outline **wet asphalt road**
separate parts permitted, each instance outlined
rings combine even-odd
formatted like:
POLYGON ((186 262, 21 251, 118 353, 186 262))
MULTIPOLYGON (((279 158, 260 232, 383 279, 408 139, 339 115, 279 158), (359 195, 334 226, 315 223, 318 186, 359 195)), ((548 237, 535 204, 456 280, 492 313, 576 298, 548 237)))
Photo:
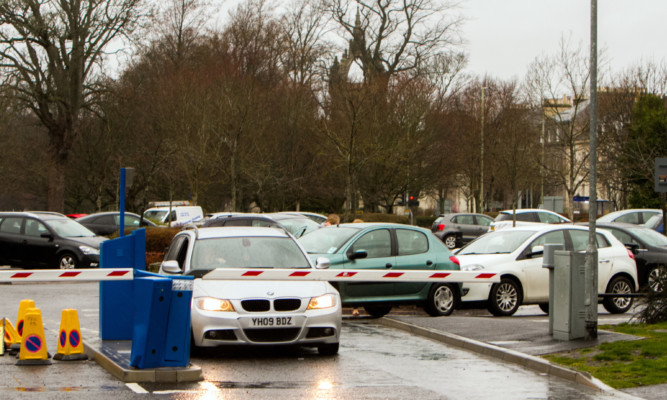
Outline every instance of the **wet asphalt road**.
MULTIPOLYGON (((142 398, 179 399, 290 399, 298 398, 331 399, 488 399, 604 399, 619 398, 565 380, 535 373, 530 370, 379 325, 371 319, 355 319, 344 320, 340 353, 335 357, 320 357, 314 349, 294 349, 238 348, 221 351, 207 351, 192 358, 193 363, 203 368, 205 380, 197 383, 181 384, 125 384, 117 380, 92 361, 54 362, 52 366, 24 367, 14 366, 15 359, 6 355, 0 359, 0 398, 24 399, 33 398, 63 399, 67 398, 128 399, 142 398)), ((74 308, 78 310, 83 335, 98 335, 98 283, 72 283, 68 284, 42 284, 0 285, 0 317, 8 317, 15 322, 19 300, 26 298, 33 299, 42 312, 46 338, 51 355, 56 351, 56 334, 62 308, 74 308)))

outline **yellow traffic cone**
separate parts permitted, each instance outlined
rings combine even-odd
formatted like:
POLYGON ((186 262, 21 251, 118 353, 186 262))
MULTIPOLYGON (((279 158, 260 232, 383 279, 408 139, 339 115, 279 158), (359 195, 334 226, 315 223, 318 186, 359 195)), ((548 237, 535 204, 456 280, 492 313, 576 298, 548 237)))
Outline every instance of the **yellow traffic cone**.
POLYGON ((84 353, 84 351, 77 310, 73 309, 64 309, 61 314, 61 321, 58 342, 58 346, 57 353, 52 357, 56 360, 66 361, 77 360, 84 360, 88 358, 84 353))
POLYGON ((40 310, 36 308, 31 308, 26 311, 25 316, 21 346, 19 354, 19 359, 15 365, 49 365, 52 363, 47 352, 47 347, 44 335, 44 329, 40 310))
POLYGON ((25 315, 28 309, 36 307, 34 301, 30 299, 25 299, 20 301, 17 319, 17 325, 16 329, 20 337, 23 335, 24 323, 25 315))
POLYGON ((9 319, 3 317, 2 321, 3 331, 4 329, 3 342, 6 349, 11 353, 15 353, 20 349, 21 341, 21 337, 16 330, 9 319))

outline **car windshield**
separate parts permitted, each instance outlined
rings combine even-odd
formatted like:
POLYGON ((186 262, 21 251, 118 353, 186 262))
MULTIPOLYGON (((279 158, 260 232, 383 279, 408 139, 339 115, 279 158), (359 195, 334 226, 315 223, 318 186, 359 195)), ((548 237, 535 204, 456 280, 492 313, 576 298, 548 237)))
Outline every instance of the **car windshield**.
POLYGON ((164 221, 168 213, 168 210, 149 210, 145 212, 144 213, 144 218, 158 223, 164 221))
POLYGON ((328 226, 313 232, 299 239, 299 242, 309 254, 333 254, 342 246, 354 235, 359 232, 359 228, 348 226, 328 226))
POLYGON ((645 241, 647 244, 658 247, 667 247, 667 237, 656 231, 652 229, 641 227, 632 227, 628 229, 631 233, 645 241))
POLYGON ((535 233, 534 231, 518 230, 501 230, 485 234, 461 249, 456 255, 489 254, 497 254, 510 253, 515 250, 531 236, 535 233))
POLYGON ((218 268, 311 268, 307 258, 293 239, 286 237, 223 237, 197 240, 194 246, 191 264, 191 269, 208 270, 218 268))
POLYGON ((60 219, 51 219, 43 221, 56 232, 59 236, 66 237, 93 237, 97 235, 79 223, 73 220, 66 218, 60 219))

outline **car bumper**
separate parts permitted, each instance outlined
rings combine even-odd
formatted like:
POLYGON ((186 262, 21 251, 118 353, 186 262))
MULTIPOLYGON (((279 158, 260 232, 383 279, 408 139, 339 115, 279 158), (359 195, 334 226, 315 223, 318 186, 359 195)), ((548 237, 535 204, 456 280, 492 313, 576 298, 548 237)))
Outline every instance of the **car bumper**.
POLYGON ((79 256, 79 264, 80 268, 98 268, 99 266, 99 254, 96 255, 92 254, 84 254, 79 256))
POLYGON ((486 283, 464 283, 462 289, 462 293, 461 302, 470 302, 487 301, 489 296, 490 291, 492 284, 486 283))
POLYGON ((340 338, 342 315, 341 307, 319 310, 308 310, 304 312, 262 312, 254 313, 222 312, 202 311, 193 306, 192 313, 192 332, 195 345, 203 347, 212 347, 228 345, 312 345, 338 343, 340 338), (285 326, 288 319, 291 325, 285 326))

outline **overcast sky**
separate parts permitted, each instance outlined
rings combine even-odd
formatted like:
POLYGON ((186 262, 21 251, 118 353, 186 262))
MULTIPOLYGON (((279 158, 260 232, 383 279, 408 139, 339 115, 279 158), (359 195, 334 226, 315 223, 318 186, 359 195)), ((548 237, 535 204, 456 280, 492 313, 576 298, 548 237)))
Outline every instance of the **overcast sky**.
MULTIPOLYGON (((473 73, 502 79, 523 78, 530 63, 538 56, 555 54, 558 50, 561 37, 570 37, 574 44, 581 44, 587 55, 590 47, 590 0, 462 0, 460 12, 468 19, 463 28, 463 35, 467 43, 465 48, 469 56, 468 70, 473 73)), ((598 0, 598 49, 605 49, 613 72, 617 72, 651 59, 656 62, 667 61, 667 0, 598 0)))

